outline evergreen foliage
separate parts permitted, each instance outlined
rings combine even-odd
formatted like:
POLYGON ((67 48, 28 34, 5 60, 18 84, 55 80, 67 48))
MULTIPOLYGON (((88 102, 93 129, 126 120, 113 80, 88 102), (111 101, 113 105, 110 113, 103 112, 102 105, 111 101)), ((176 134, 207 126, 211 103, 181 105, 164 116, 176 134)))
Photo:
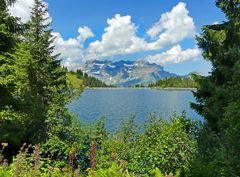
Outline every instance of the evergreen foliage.
MULTIPOLYGON (((29 86, 27 92, 28 102, 32 112, 30 112, 32 116, 32 123, 27 130, 32 131, 27 133, 38 142, 44 142, 48 139, 55 136, 59 138, 59 140, 66 140, 71 139, 72 134, 69 134, 69 127, 71 127, 72 117, 65 106, 68 102, 71 96, 71 91, 68 84, 66 75, 67 71, 66 69, 61 67, 58 55, 54 55, 53 37, 51 31, 49 20, 46 16, 47 12, 47 6, 40 0, 35 0, 34 6, 32 12, 31 19, 28 25, 29 27, 27 31, 26 41, 29 45, 29 50, 31 57, 27 70, 28 72, 29 86)), ((31 138, 29 142, 32 142, 31 138)))
POLYGON ((20 110, 19 106, 21 101, 15 94, 16 90, 17 78, 17 74, 14 57, 13 55, 15 51, 18 39, 18 34, 20 31, 20 26, 17 22, 18 20, 10 16, 7 9, 7 5, 11 5, 13 1, 9 1, 1 0, 0 3, 0 133, 0 142, 4 142, 4 140, 8 140, 13 144, 11 145, 18 144, 22 141, 21 140, 25 134, 23 131, 22 125, 24 124, 24 120, 27 116, 20 110), (18 133, 18 137, 14 136, 18 133))
POLYGON ((195 77, 197 77, 197 75, 193 75, 190 77, 185 78, 177 77, 172 77, 164 79, 162 79, 156 82, 157 83, 149 84, 149 87, 164 88, 172 88, 170 87, 177 88, 194 88, 198 87, 198 85, 194 80, 195 77))
POLYGON ((75 74, 77 78, 83 81, 83 86, 86 87, 94 88, 95 87, 114 87, 110 85, 108 85, 102 81, 92 76, 87 75, 89 74, 84 73, 79 69, 75 72, 72 71, 69 73, 74 74, 75 74))
POLYGON ((54 39, 51 34, 49 19, 45 18, 47 11, 46 5, 40 0, 35 0, 30 21, 25 28, 21 28, 22 31, 17 31, 18 27, 17 20, 10 16, 7 11, 6 1, 0 1, 1 12, 0 53, 1 57, 0 76, 0 132, 0 142, 8 142, 9 144, 6 154, 9 158, 18 151, 19 147, 25 142, 35 144, 48 141, 51 137, 57 137, 60 141, 64 141, 72 139, 73 134, 70 133, 72 122, 75 118, 70 114, 65 106, 70 100, 73 91, 69 86, 66 75, 67 70, 61 67, 58 55, 53 54, 54 47, 53 42, 54 39))
POLYGON ((13 104, 13 98, 12 93, 14 90, 14 83, 15 77, 13 65, 14 61, 11 55, 13 53, 16 43, 16 39, 15 37, 17 24, 15 19, 8 14, 6 1, 5 0, 1 0, 0 3, 0 56, 0 100, 1 98, 0 107, 9 106, 13 104))
POLYGON ((240 99, 240 51, 240 0, 217 0, 216 3, 219 8, 226 14, 227 21, 220 24, 208 25, 203 27, 203 31, 201 35, 197 37, 198 45, 203 49, 203 55, 205 59, 211 61, 213 67, 210 75, 206 77, 202 77, 198 79, 199 86, 198 90, 194 93, 197 103, 196 104, 192 103, 192 107, 201 115, 205 118, 206 122, 199 138, 199 154, 198 161, 201 160, 196 166, 198 172, 197 176, 240 176, 240 162, 239 155, 240 140, 238 135, 240 134, 239 118, 240 99))

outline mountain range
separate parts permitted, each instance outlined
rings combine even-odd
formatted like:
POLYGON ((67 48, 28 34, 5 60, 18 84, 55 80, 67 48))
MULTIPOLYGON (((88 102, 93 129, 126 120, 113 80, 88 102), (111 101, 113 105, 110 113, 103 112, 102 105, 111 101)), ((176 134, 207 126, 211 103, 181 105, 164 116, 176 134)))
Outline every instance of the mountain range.
POLYGON ((153 63, 149 63, 145 61, 141 60, 135 61, 114 61, 116 62, 105 60, 102 61, 98 60, 94 60, 92 61, 88 61, 80 67, 81 70, 89 75, 93 76, 103 81, 107 84, 109 85, 113 85, 123 87, 128 87, 138 85, 145 85, 156 82, 157 81, 164 78, 172 77, 176 77, 179 75, 172 73, 168 72, 164 70, 163 66, 153 63))

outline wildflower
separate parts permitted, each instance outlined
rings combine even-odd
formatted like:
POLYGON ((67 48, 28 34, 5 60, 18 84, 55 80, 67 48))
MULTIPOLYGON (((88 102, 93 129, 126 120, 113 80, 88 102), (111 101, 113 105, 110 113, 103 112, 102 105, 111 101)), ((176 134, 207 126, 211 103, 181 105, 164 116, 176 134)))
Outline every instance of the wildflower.
POLYGON ((2 147, 2 152, 8 145, 8 143, 1 143, 2 147))
POLYGON ((8 143, 1 143, 2 147, 4 148, 8 146, 8 143))
POLYGON ((33 154, 33 157, 35 162, 35 166, 38 167, 40 166, 40 144, 37 144, 35 147, 33 154))
POLYGON ((0 157, 0 166, 4 160, 3 156, 1 154, 0 157))
POLYGON ((77 160, 77 151, 76 147, 73 146, 70 152, 70 164, 73 165, 75 160, 77 160))
POLYGON ((96 143, 93 141, 90 146, 90 157, 91 169, 92 177, 93 175, 93 171, 96 165, 95 158, 96 143))

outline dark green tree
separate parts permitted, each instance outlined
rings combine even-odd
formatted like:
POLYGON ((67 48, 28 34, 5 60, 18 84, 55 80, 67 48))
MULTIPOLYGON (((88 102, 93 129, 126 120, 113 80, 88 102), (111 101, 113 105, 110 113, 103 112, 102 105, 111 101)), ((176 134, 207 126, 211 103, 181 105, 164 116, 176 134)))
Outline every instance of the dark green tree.
POLYGON ((76 72, 72 71, 69 73, 74 73, 78 79, 84 80, 83 81, 83 85, 86 87, 112 87, 108 85, 102 81, 96 78, 96 77, 91 76, 87 75, 89 74, 83 73, 79 68, 76 72))
POLYGON ((49 20, 47 17, 47 6, 40 0, 35 0, 30 21, 22 28, 18 25, 17 20, 9 15, 6 7, 14 1, 7 1, 0 0, 0 90, 0 142, 8 142, 9 144, 7 151, 9 157, 18 151, 22 143, 26 142, 34 144, 40 142, 44 142, 53 136, 60 140, 73 140, 75 135, 72 126, 73 116, 70 114, 65 106, 72 94, 72 92, 67 81, 66 73, 66 69, 61 67, 58 55, 54 55, 53 38, 49 20))
POLYGON ((14 69, 13 67, 14 61, 11 55, 13 53, 16 41, 16 37, 15 35, 17 31, 17 26, 16 19, 9 15, 7 8, 8 3, 10 3, 10 2, 3 0, 1 0, 0 3, 0 106, 2 107, 11 105, 12 103, 13 98, 12 97, 12 93, 14 89, 14 69))
POLYGON ((28 73, 29 85, 26 98, 29 105, 32 120, 28 127, 29 140, 40 142, 45 140, 50 135, 55 135, 62 138, 65 138, 67 129, 63 127, 71 124, 70 116, 65 106, 69 99, 70 93, 67 82, 66 73, 66 69, 62 68, 58 56, 53 54, 54 50, 52 31, 50 27, 50 20, 47 16, 47 6, 40 0, 35 0, 30 21, 28 27, 26 38, 26 42, 29 46, 29 50, 31 57, 28 68, 28 73))
POLYGON ((238 122, 240 119, 240 114, 237 113, 240 108, 240 26, 240 0, 217 0, 216 5, 225 13, 227 21, 221 24, 209 25, 203 27, 203 33, 197 37, 198 45, 203 51, 203 55, 205 59, 211 61, 213 68, 209 76, 198 79, 199 85, 198 91, 194 93, 197 103, 191 106, 201 115, 205 118, 205 124, 199 139, 199 155, 202 160, 199 167, 206 170, 200 170, 198 176, 240 176, 240 162, 239 158, 234 158, 239 155, 240 140, 239 136, 240 132, 240 126, 238 122))
POLYGON ((190 76, 185 78, 177 77, 171 77, 163 79, 160 80, 155 83, 153 83, 149 84, 149 87, 157 87, 164 88, 168 87, 185 88, 194 88, 198 87, 198 85, 194 80, 195 77, 199 77, 196 75, 191 74, 193 75, 190 76))
POLYGON ((20 31, 20 26, 17 19, 11 16, 8 12, 7 7, 15 1, 10 1, 0 0, 0 133, 0 142, 8 142, 9 144, 8 151, 9 149, 9 155, 13 154, 10 152, 16 151, 16 146, 19 146, 24 137, 25 133, 23 126, 25 117, 25 114, 21 112, 20 107, 19 109, 19 104, 22 100, 15 94, 17 91, 16 87, 17 85, 17 75, 14 55, 16 48, 18 40, 18 35, 20 31))
POLYGON ((78 79, 81 79, 83 77, 84 73, 79 69, 76 71, 76 75, 78 79))

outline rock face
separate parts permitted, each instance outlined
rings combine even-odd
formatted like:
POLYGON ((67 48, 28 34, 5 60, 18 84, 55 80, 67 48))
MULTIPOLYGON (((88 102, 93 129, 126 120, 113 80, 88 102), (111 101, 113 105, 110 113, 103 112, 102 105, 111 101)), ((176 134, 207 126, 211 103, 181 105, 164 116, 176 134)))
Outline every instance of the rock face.
POLYGON ((104 60, 105 61, 100 61, 94 60, 96 61, 89 61, 82 65, 80 69, 85 73, 89 75, 93 76, 105 82, 106 84, 124 87, 135 86, 133 85, 140 84, 147 85, 147 84, 155 82, 163 78, 172 77, 176 77, 177 75, 173 73, 170 73, 164 70, 162 66, 155 64, 151 64, 145 61, 119 61, 115 62, 104 60))

